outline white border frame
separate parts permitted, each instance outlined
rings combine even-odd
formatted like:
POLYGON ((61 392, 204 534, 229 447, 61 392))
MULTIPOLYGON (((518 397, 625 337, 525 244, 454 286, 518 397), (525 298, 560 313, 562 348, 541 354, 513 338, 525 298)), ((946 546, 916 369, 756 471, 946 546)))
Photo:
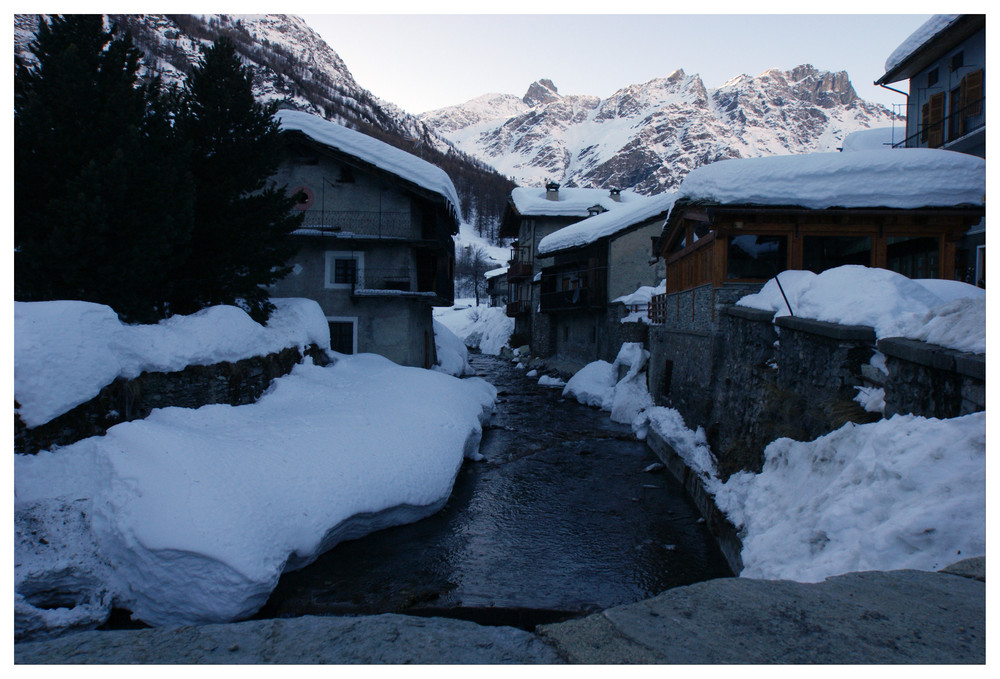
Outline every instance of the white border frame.
POLYGON ((353 350, 351 355, 355 355, 359 353, 358 340, 358 317, 326 316, 327 323, 333 322, 352 323, 352 346, 353 350))
POLYGON ((356 287, 363 288, 364 278, 364 251, 325 251, 325 258, 324 283, 324 289, 341 289, 350 290, 356 287), (357 279, 356 284, 338 283, 331 282, 335 271, 335 259, 354 259, 357 263, 357 279))

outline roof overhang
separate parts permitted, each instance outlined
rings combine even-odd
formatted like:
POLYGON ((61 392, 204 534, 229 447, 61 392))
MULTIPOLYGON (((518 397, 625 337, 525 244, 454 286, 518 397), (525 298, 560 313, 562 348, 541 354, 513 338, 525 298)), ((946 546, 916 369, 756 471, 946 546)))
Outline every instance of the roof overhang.
POLYGON ((977 31, 985 27, 985 15, 979 14, 964 15, 918 48, 914 52, 873 83, 879 85, 887 85, 911 78, 928 66, 940 56, 959 44, 977 31))

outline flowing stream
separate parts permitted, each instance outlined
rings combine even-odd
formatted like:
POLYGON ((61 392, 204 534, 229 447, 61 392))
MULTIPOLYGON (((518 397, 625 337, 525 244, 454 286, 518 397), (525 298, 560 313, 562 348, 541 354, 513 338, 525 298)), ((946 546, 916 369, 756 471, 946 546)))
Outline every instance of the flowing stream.
POLYGON ((657 460, 644 444, 635 440, 628 427, 611 422, 607 413, 561 398, 561 388, 540 387, 519 368, 497 357, 474 354, 469 357, 478 374, 499 388, 497 412, 480 445, 485 461, 463 463, 447 505, 432 517, 340 544, 306 568, 285 574, 258 617, 395 613, 444 616, 529 628, 654 596, 666 589, 732 574, 691 500, 667 471, 643 471, 657 460))

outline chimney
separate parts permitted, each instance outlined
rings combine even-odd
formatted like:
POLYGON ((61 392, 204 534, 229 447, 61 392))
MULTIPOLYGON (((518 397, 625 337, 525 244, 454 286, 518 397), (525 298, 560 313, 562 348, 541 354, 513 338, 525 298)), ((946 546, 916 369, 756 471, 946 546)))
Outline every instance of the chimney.
POLYGON ((559 197, 558 193, 560 186, 557 182, 550 182, 545 185, 546 191, 546 198, 549 200, 558 201, 559 197))
POLYGON ((617 202, 621 202, 620 193, 620 189, 616 188, 612 188, 610 191, 610 195, 611 199, 617 202))

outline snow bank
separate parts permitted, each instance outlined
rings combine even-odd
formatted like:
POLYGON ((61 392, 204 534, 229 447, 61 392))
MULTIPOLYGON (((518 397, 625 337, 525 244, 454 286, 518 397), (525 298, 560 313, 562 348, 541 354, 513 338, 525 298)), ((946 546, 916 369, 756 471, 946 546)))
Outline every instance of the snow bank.
MULTIPOLYGON (((842 145, 843 152, 851 152, 873 150, 892 150, 893 142, 901 142, 903 139, 894 139, 894 127, 883 127, 856 131, 846 136, 842 145)), ((905 130, 901 130, 901 136, 905 136, 905 130)))
POLYGON ((649 352, 642 348, 642 343, 623 343, 614 364, 601 360, 588 364, 570 378, 563 391, 563 396, 575 398, 579 403, 601 408, 610 412, 612 421, 630 424, 640 412, 654 405, 647 389, 643 369, 649 357, 649 352), (619 367, 628 367, 627 374, 618 380, 619 367))
POLYGON ((95 397, 101 389, 119 377, 133 378, 145 371, 166 372, 181 370, 190 365, 206 365, 264 355, 290 347, 329 346, 329 328, 322 310, 315 301, 303 299, 274 299, 275 309, 266 327, 259 325, 240 309, 232 306, 211 307, 189 316, 175 316, 154 325, 128 325, 121 323, 109 306, 80 301, 14 302, 14 372, 15 400, 21 405, 17 412, 28 427, 38 426, 95 397))
POLYGON ((744 472, 732 476, 718 491, 715 502, 743 531, 743 577, 817 582, 833 575, 855 571, 904 569, 937 570, 965 557, 985 555, 986 413, 979 413, 942 421, 903 414, 865 426, 849 424, 810 443, 783 438, 767 446, 763 471, 756 475, 744 472))
POLYGON ((887 153, 880 150, 857 151, 850 153, 819 153, 724 160, 700 167, 690 172, 680 185, 678 198, 724 204, 783 205, 819 209, 834 207, 881 207, 905 209, 936 206, 985 205, 985 160, 965 154, 940 149, 906 148, 887 153))
MULTIPOLYGON (((795 316, 848 325, 863 325, 873 327, 878 338, 903 337, 919 340, 962 351, 985 353, 986 324, 985 291, 959 281, 913 280, 891 271, 855 265, 848 265, 817 273, 793 270, 783 272, 777 277, 795 316)), ((738 301, 738 305, 775 312, 775 317, 789 315, 788 308, 775 279, 770 279, 759 293, 746 296, 738 301)))
POLYGON ((543 375, 539 378, 538 383, 540 386, 557 387, 564 387, 567 383, 561 379, 557 377, 553 377, 548 375, 543 375))
POLYGON ((306 362, 275 382, 257 403, 245 406, 211 405, 197 409, 167 408, 154 411, 148 418, 113 426, 106 434, 33 456, 15 456, 15 513, 35 522, 28 527, 39 536, 60 534, 67 507, 75 508, 78 530, 54 542, 67 545, 62 556, 37 539, 17 541, 15 555, 16 619, 58 628, 74 610, 48 608, 36 597, 40 582, 59 581, 104 612, 114 602, 152 625, 193 624, 229 621, 251 615, 265 602, 283 570, 303 566, 340 540, 427 515, 445 502, 464 456, 476 457, 482 426, 496 399, 496 389, 479 378, 460 380, 437 372, 399 366, 377 355, 346 356, 324 369, 306 362))
POLYGON ((722 484, 703 429, 689 430, 677 410, 658 407, 645 410, 632 424, 641 438, 652 427, 701 478, 716 504, 741 532, 743 569, 741 577, 817 582, 834 575, 855 571, 904 569, 937 570, 962 558, 985 555, 985 412, 943 420, 904 415, 866 425, 849 424, 810 443, 781 438, 767 446, 762 473, 739 472, 722 484))
POLYGON ((442 196, 447 202, 456 216, 460 214, 459 201, 456 190, 448 174, 440 168, 414 155, 364 134, 314 115, 298 111, 282 110, 275 114, 283 130, 300 132, 318 142, 376 166, 442 196))
POLYGON ((484 354, 498 355, 503 347, 507 346, 514 329, 514 319, 507 316, 503 307, 491 307, 483 305, 476 307, 469 304, 458 304, 450 308, 435 308, 434 318, 462 340, 467 347, 477 349, 484 354))
POLYGON ((611 236, 629 227, 658 216, 665 218, 675 201, 676 193, 670 192, 650 197, 642 197, 619 208, 590 217, 560 229, 542 238, 538 246, 538 255, 548 255, 558 251, 590 244, 602 238, 611 236))
POLYGON ((433 320, 437 361, 434 369, 457 377, 474 374, 474 370, 468 360, 468 352, 464 343, 452 332, 438 320, 433 320))

